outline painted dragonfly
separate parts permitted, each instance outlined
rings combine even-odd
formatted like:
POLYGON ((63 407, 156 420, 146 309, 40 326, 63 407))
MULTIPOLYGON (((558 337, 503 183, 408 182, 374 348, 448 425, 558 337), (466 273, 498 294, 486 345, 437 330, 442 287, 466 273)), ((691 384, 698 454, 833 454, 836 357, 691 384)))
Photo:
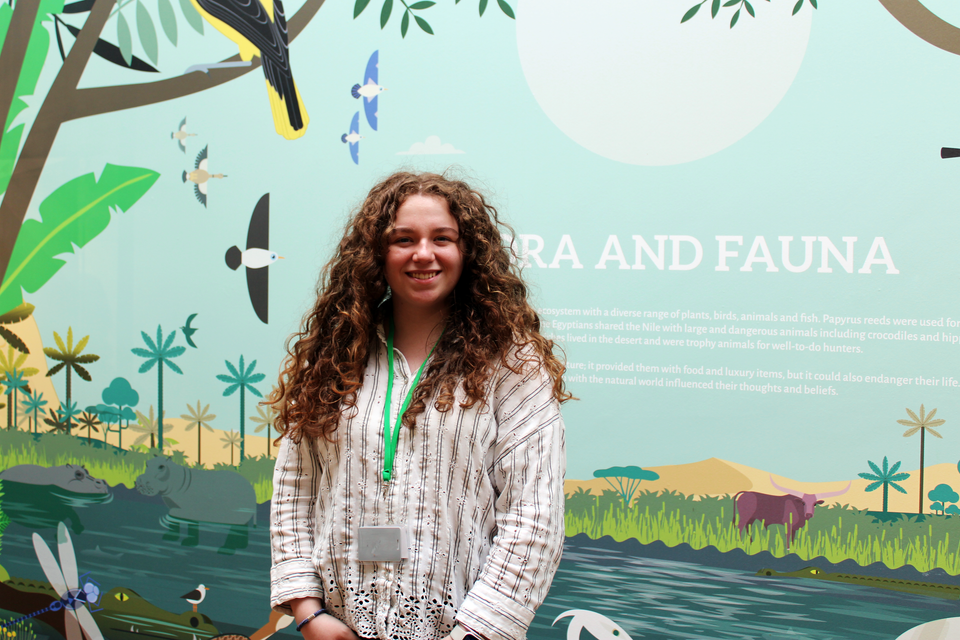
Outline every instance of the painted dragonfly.
POLYGON ((61 522, 58 526, 57 538, 60 564, 56 559, 47 544, 37 533, 33 534, 34 549, 43 571, 59 598, 45 608, 1 625, 0 629, 11 627, 25 620, 50 612, 63 611, 65 618, 66 640, 83 640, 83 635, 89 640, 104 640, 89 608, 99 605, 101 590, 97 583, 86 577, 90 574, 78 575, 75 552, 66 526, 61 522))

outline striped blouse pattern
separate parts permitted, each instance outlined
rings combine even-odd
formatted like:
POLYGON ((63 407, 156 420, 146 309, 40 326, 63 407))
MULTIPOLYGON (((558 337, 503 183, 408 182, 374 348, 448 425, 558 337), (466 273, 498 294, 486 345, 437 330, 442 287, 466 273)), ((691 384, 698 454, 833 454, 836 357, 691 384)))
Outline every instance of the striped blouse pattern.
MULTIPOLYGON (((354 415, 342 418, 335 443, 305 439, 298 445, 285 437, 278 453, 271 518, 271 606, 289 614, 288 600, 310 596, 323 598, 326 609, 365 637, 398 640, 441 640, 458 621, 490 640, 522 640, 559 564, 564 534, 564 426, 548 374, 529 364, 517 374, 502 366, 492 377, 487 407, 460 408, 458 400, 448 413, 435 410, 432 399, 412 430, 402 426, 391 481, 383 482, 383 413, 388 371, 386 345, 379 340, 368 364, 354 415), (402 525, 410 534, 410 558, 399 563, 359 562, 357 544, 359 526, 402 525)), ((401 353, 396 351, 391 413, 395 417, 413 379, 401 353)))

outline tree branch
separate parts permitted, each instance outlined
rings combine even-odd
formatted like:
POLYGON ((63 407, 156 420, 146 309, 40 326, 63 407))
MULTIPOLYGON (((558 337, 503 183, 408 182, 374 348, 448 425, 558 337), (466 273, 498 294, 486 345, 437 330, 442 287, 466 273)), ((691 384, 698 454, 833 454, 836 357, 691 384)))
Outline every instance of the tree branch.
MULTIPOLYGON (((157 82, 78 90, 77 85, 116 0, 95 0, 95 4, 41 106, 16 164, 6 193, 0 203, 0 229, 11 230, 20 228, 61 125, 69 120, 152 104, 192 94, 239 77, 259 66, 259 59, 249 68, 215 70, 213 75, 197 73, 157 82)), ((291 41, 297 37, 319 10, 325 0, 307 0, 288 22, 288 36, 291 41)), ((18 233, 1 233, 0 238, 0 274, 6 274, 18 233)), ((239 60, 238 55, 227 60, 239 60)))
MULTIPOLYGON (((71 101, 70 108, 65 115, 65 121, 153 104, 193 94, 228 82, 260 67, 260 57, 255 57, 250 67, 213 69, 208 73, 196 72, 150 83, 133 84, 81 89, 77 90, 75 99, 71 101)), ((291 42, 302 32, 323 5, 325 0, 307 0, 288 22, 288 38, 291 42)), ((239 55, 235 55, 222 62, 233 62, 240 61, 239 55)))
MULTIPOLYGON (((12 174, 8 188, 0 205, 0 229, 19 229, 34 193, 42 171, 60 127, 65 120, 64 113, 69 110, 78 83, 95 45, 115 3, 115 0, 96 0, 76 40, 38 111, 35 121, 25 142, 12 174)), ((18 233, 0 233, 0 273, 6 273, 18 233)))
POLYGON ((6 131, 6 123, 14 97, 16 88, 32 33, 39 7, 39 0, 32 1, 18 1, 14 8, 0 55, 0 142, 6 131))
POLYGON ((881 4, 894 18, 915 35, 927 42, 950 53, 960 55, 960 29, 938 17, 917 0, 879 0, 881 4))

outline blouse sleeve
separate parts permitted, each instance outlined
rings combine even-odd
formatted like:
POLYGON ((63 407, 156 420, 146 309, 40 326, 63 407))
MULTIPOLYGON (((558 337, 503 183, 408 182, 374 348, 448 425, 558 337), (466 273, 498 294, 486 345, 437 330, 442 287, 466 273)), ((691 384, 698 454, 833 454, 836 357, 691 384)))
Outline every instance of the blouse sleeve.
POLYGON ((565 534, 563 480, 565 470, 564 427, 558 402, 553 396, 552 380, 542 368, 531 364, 515 374, 506 369, 495 384, 493 406, 498 426, 498 436, 491 473, 497 493, 495 512, 497 528, 493 547, 477 581, 468 594, 457 615, 457 621, 489 640, 514 640, 524 638, 537 608, 544 600, 560 561, 565 534))
POLYGON ((288 601, 304 597, 314 597, 323 598, 323 588, 312 560, 314 545, 315 510, 317 499, 317 483, 320 471, 318 459, 312 445, 313 439, 304 437, 298 445, 289 438, 283 438, 278 452, 273 484, 274 490, 271 508, 271 607, 279 612, 292 615, 288 601))

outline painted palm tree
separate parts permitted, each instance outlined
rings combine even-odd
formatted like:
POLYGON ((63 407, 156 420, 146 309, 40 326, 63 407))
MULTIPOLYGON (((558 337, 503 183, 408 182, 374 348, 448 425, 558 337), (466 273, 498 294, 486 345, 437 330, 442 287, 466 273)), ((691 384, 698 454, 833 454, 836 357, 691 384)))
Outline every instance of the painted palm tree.
MULTIPOLYGON (((31 367, 23 367, 27 358, 27 353, 16 352, 12 346, 8 346, 6 353, 0 349, 0 381, 10 376, 13 372, 18 370, 22 373, 24 377, 31 377, 39 373, 38 369, 31 367)), ((14 390, 12 398, 13 403, 7 403, 7 416, 8 428, 12 424, 18 421, 12 416, 16 409, 16 404, 18 397, 18 390, 14 390)), ((27 393, 31 392, 28 384, 24 389, 27 393)))
POLYGON ((35 390, 27 395, 25 399, 21 400, 21 407, 25 413, 33 412, 33 432, 37 434, 38 422, 38 413, 42 412, 44 406, 49 402, 43 399, 43 394, 35 390))
POLYGON ((152 404, 149 408, 149 415, 145 415, 139 411, 135 411, 138 420, 138 424, 129 426, 129 428, 141 434, 134 443, 134 446, 144 444, 149 437, 151 449, 158 448, 161 441, 165 446, 171 446, 179 443, 169 438, 164 442, 159 439, 163 426, 170 427, 170 424, 161 425, 161 420, 156 419, 152 404))
POLYGON ((208 413, 210 404, 205 405, 201 410, 200 405, 200 400, 197 401, 196 409, 187 402, 188 414, 182 414, 181 418, 189 421, 185 429, 189 431, 196 427, 198 434, 198 454, 197 463, 202 465, 201 452, 201 436, 203 429, 213 432, 213 428, 208 425, 216 418, 216 415, 208 413))
POLYGON ((43 419, 44 423, 51 427, 49 433, 66 433, 68 429, 68 424, 67 419, 61 410, 50 408, 48 411, 48 416, 43 419))
POLYGON ((231 375, 219 374, 215 377, 228 385, 222 396, 230 396, 239 389, 240 393, 240 451, 239 462, 242 463, 244 459, 245 419, 245 391, 248 390, 256 396, 262 398, 262 393, 252 385, 263 380, 266 374, 261 373, 253 373, 257 361, 253 360, 247 368, 244 364, 244 358, 241 354, 239 361, 239 366, 235 367, 231 362, 225 361, 228 370, 231 375))
MULTIPOLYGON (((145 373, 156 365, 158 372, 158 415, 164 415, 163 404, 163 369, 165 365, 177 373, 182 375, 182 370, 171 359, 181 356, 185 351, 185 346, 172 346, 177 334, 176 330, 170 333, 164 341, 161 325, 157 326, 157 340, 155 341, 142 330, 141 335, 148 349, 134 348, 130 350, 136 355, 146 359, 139 369, 139 373, 145 373)), ((158 448, 162 451, 164 447, 163 424, 160 424, 157 434, 158 448)))
MULTIPOLYGON (((79 340, 74 347, 73 340, 72 327, 68 327, 67 340, 66 344, 55 331, 53 335, 58 348, 45 347, 43 351, 46 356, 60 362, 47 372, 46 377, 52 377, 62 370, 66 370, 66 406, 71 403, 71 372, 76 372, 79 377, 88 382, 92 379, 88 371, 81 365, 91 363, 99 360, 100 356, 95 354, 81 354, 89 339, 88 335, 79 340)), ((70 433, 72 422, 68 417, 66 433, 70 433)))
POLYGON ((24 354, 29 354, 29 350, 23 340, 15 333, 4 325, 15 324, 21 322, 29 317, 35 309, 34 305, 27 303, 23 303, 1 315, 0 316, 0 338, 4 339, 11 347, 16 349, 24 354))
POLYGON ((240 445, 242 452, 242 436, 235 431, 225 432, 220 441, 225 443, 223 448, 231 447, 231 466, 234 466, 234 451, 236 446, 240 445))
POLYGON ((924 493, 923 489, 924 475, 924 442, 925 435, 928 431, 934 436, 942 439, 942 436, 932 427, 938 427, 946 422, 942 419, 932 419, 938 410, 935 407, 929 414, 925 414, 924 405, 921 403, 919 418, 910 408, 905 409, 912 420, 901 419, 896 421, 900 424, 909 427, 904 433, 902 437, 909 437, 919 431, 920 433, 920 440, 919 501, 918 513, 923 514, 923 505, 924 493))
POLYGON ((78 426, 81 428, 86 427, 88 431, 88 442, 91 442, 91 431, 95 431, 100 432, 97 426, 102 426, 102 422, 100 421, 97 413, 84 411, 78 419, 78 426))
POLYGON ((909 478, 910 474, 903 472, 897 472, 901 465, 901 461, 896 462, 892 467, 888 467, 888 458, 884 456, 882 469, 875 463, 868 460, 868 464, 874 473, 872 474, 864 472, 858 474, 861 478, 872 481, 865 489, 868 493, 882 486, 883 488, 883 499, 882 508, 883 512, 888 512, 888 488, 891 487, 904 494, 908 492, 897 483, 909 478))
POLYGON ((17 392, 24 393, 27 386, 27 382, 24 378, 22 371, 14 369, 12 372, 8 373, 2 383, 6 388, 4 394, 12 397, 8 401, 8 405, 13 405, 13 421, 12 424, 8 413, 8 431, 17 421, 17 392))
POLYGON ((266 430, 267 444, 267 457, 271 457, 271 434, 273 427, 274 419, 276 412, 272 404, 265 412, 261 404, 256 404, 258 415, 249 417, 251 421, 258 425, 253 431, 256 433, 266 430))

